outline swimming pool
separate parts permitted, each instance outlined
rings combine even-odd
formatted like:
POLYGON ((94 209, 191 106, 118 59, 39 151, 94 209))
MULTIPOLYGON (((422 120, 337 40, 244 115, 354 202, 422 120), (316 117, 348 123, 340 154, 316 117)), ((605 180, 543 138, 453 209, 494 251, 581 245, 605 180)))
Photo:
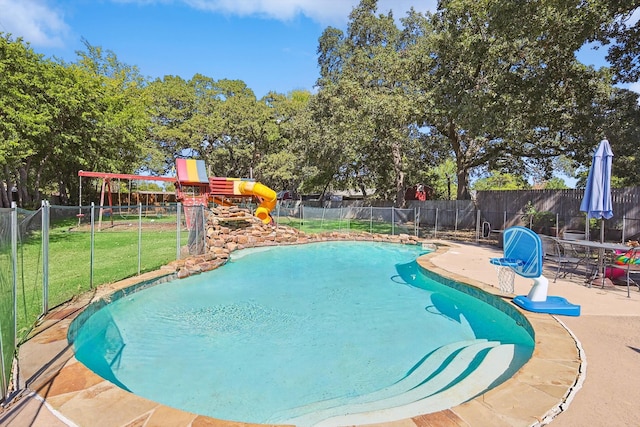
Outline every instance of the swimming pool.
POLYGON ((94 312, 71 336, 79 360, 103 377, 132 392, 170 406, 218 418, 261 423, 317 424, 381 422, 439 410, 463 402, 510 377, 531 355, 534 344, 530 334, 518 324, 521 320, 426 276, 414 261, 422 249, 414 246, 360 242, 329 242, 304 245, 245 250, 234 253, 231 262, 217 270, 130 294, 94 312))

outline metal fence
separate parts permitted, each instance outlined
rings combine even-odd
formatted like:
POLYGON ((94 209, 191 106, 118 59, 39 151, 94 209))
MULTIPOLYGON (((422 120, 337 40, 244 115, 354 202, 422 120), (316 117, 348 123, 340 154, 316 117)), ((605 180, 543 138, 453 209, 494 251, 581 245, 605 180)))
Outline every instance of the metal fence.
POLYGON ((276 225, 285 225, 297 228, 306 232, 327 232, 331 231, 346 232, 360 232, 379 233, 396 235, 403 234, 418 235, 418 212, 414 209, 383 208, 369 207, 343 207, 333 208, 311 207, 298 203, 293 204, 278 204, 276 208, 272 214, 276 225))
MULTIPOLYGON (((7 399, 12 387, 16 388, 19 381, 11 378, 12 367, 18 347, 28 336, 32 328, 48 310, 69 300, 75 296, 93 289, 100 284, 113 282, 154 270, 175 259, 204 250, 204 224, 187 229, 185 213, 179 204, 156 206, 142 205, 123 207, 93 205, 80 207, 52 206, 45 202, 38 211, 28 211, 14 207, 0 210, 0 348, 2 355, 1 388, 2 400, 7 399)), ((205 218, 203 206, 186 211, 196 219, 205 218)))
POLYGON ((11 373, 15 350, 15 291, 15 285, 17 269, 16 263, 17 259, 15 255, 16 251, 17 215, 17 207, 9 208, 0 208, 0 339, 1 367, 0 377, 3 399, 10 386, 11 373))
POLYGON ((473 202, 455 203, 449 204, 450 210, 441 206, 435 206, 427 207, 415 206, 404 209, 392 207, 358 206, 354 204, 347 204, 341 207, 320 207, 308 206, 302 202, 287 202, 278 204, 272 214, 277 225, 285 225, 297 228, 306 232, 327 232, 332 231, 347 232, 364 232, 396 235, 407 234, 425 238, 437 238, 470 240, 477 239, 480 235, 479 227, 477 223, 477 210, 473 208, 473 202))

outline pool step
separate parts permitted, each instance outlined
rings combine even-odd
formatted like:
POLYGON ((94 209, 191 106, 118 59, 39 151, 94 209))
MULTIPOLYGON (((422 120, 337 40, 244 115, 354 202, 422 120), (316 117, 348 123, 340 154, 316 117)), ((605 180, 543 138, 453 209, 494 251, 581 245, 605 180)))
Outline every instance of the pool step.
POLYGON ((286 419, 284 422, 301 426, 361 424, 390 421, 449 408, 465 401, 482 392, 508 369, 514 355, 514 346, 481 340, 473 340, 445 346, 432 353, 413 371, 395 384, 375 392, 348 400, 342 399, 333 399, 316 404, 294 409, 290 415, 306 409, 307 413, 286 419))
POLYGON ((435 350, 423 358, 402 378, 395 383, 379 390, 364 395, 349 397, 340 397, 314 402, 310 404, 290 409, 282 413, 276 414, 272 421, 277 421, 288 420, 327 409, 342 406, 346 403, 353 404, 371 402, 388 398, 405 392, 419 385, 441 368, 444 362, 462 349, 474 344, 482 343, 486 343, 487 339, 477 339, 456 342, 445 345, 435 350))
POLYGON ((451 387, 426 398, 400 406, 381 410, 358 413, 351 413, 347 415, 339 415, 327 418, 311 425, 318 427, 327 426, 379 423, 391 422, 403 418, 408 418, 422 414, 437 412, 460 404, 483 392, 498 378, 506 371, 513 358, 516 345, 510 344, 496 346, 490 350, 481 364, 466 377, 451 387))

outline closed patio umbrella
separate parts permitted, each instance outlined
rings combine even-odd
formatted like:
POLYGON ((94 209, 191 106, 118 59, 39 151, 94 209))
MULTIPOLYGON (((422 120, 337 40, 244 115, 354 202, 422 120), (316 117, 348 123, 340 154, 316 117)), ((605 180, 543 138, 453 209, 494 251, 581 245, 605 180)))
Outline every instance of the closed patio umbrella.
MULTIPOLYGON (((583 199, 579 210, 587 213, 587 230, 589 218, 601 218, 601 232, 600 241, 604 243, 604 219, 610 219, 613 215, 610 179, 611 181, 611 170, 613 154, 608 140, 603 139, 600 143, 593 157, 592 164, 588 176, 587 182, 583 199)), ((603 255, 604 250, 599 248, 598 265, 598 271, 602 278, 602 282, 603 288, 605 281, 603 255)))
POLYGON ((604 139, 600 143, 594 155, 591 167, 588 176, 587 182, 583 199, 579 210, 587 213, 587 220, 590 218, 601 218, 601 241, 604 241, 604 219, 610 219, 613 215, 610 179, 613 154, 608 140, 604 139))

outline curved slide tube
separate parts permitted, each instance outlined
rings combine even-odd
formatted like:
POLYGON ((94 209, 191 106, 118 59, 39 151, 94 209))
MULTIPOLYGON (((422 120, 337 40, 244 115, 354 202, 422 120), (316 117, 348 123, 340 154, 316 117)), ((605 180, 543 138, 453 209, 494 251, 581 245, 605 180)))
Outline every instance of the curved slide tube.
POLYGON ((261 202, 257 208, 255 214, 264 224, 268 224, 271 220, 270 212, 275 208, 277 201, 277 195, 275 191, 264 185, 258 182, 250 181, 240 181, 238 188, 241 195, 252 195, 258 197, 261 202))

